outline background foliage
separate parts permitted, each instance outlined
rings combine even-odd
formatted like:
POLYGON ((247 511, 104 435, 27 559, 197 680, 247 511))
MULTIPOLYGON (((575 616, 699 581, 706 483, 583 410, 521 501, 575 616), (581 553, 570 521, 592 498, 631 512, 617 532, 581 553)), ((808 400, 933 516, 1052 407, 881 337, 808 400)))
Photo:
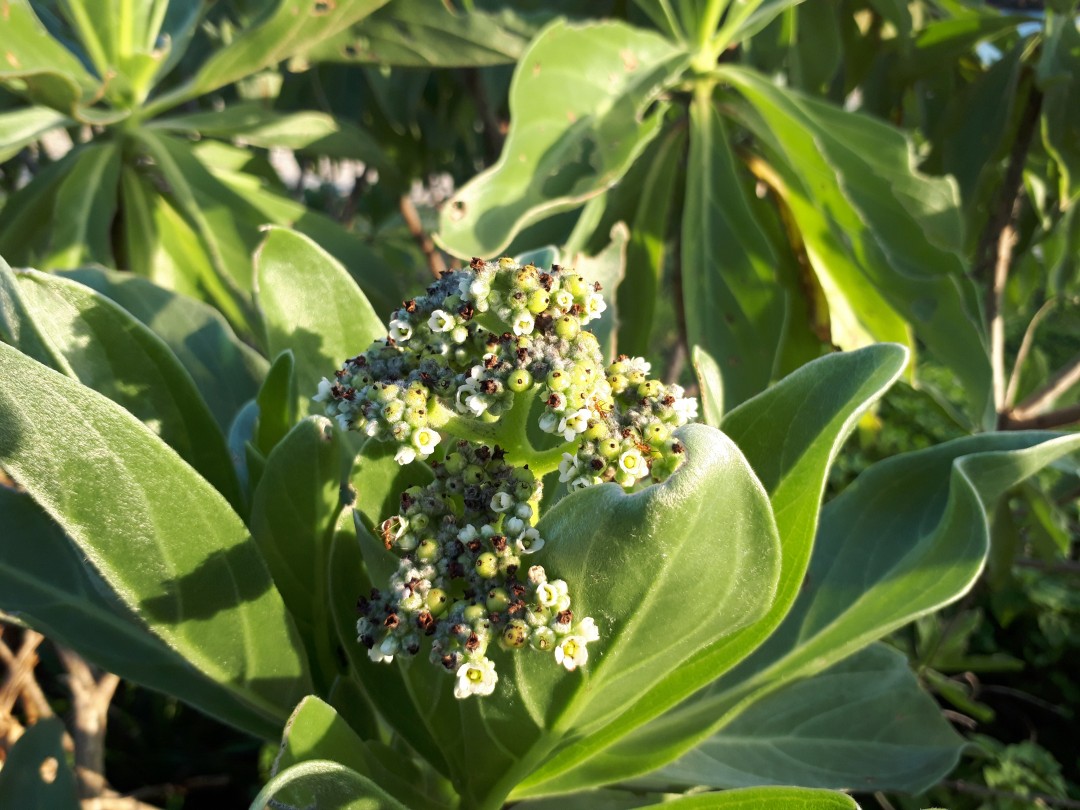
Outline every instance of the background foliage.
MULTIPOLYGON (((389 760, 361 682, 339 659, 334 593, 348 606, 364 583, 321 572, 359 569, 359 551, 344 540, 357 512, 370 530, 396 492, 374 460, 350 470, 359 448, 308 416, 314 382, 383 331, 382 316, 428 278, 460 260, 558 246, 554 256, 602 279, 614 306, 603 326, 606 348, 646 356, 703 395, 705 416, 735 440, 773 503, 812 513, 827 490, 813 559, 814 523, 777 526, 811 585, 788 581, 761 631, 741 631, 729 645, 768 643, 728 674, 666 679, 607 729, 588 729, 521 783, 520 797, 619 781, 639 792, 781 784, 867 790, 864 806, 1006 807, 1080 800, 1072 730, 1075 721, 1077 468, 1052 435, 1017 432, 1073 426, 1080 418, 1080 324, 1076 310, 1080 248, 1080 36, 1074 2, 1018 11, 958 0, 651 3, 220 0, 214 3, 9 0, 0 19, 0 253, 18 272, 0 264, 0 340, 5 384, 3 470, 36 498, 0 487, 0 608, 100 666, 172 697, 121 685, 102 759, 75 762, 104 773, 121 793, 158 783, 160 805, 250 801, 268 776, 331 757, 342 763, 341 784, 389 760), (837 734, 895 707, 899 693, 911 710, 880 751, 869 729, 856 758, 837 734), (94 495, 69 488, 94 458, 117 509, 104 513, 94 495), (859 549, 894 513, 899 557, 873 560, 859 549), (294 706, 286 757, 274 769, 256 739, 275 740, 294 706), (914 356, 884 400, 868 406, 904 364, 881 341, 903 344, 914 356), (328 750, 303 741, 309 725, 344 736, 328 750), (363 499, 347 507, 337 497, 343 469, 363 499), (918 584, 931 561, 950 565, 951 577, 918 584), (956 770, 934 789, 959 753, 957 730, 970 742, 956 770), (177 698, 247 733, 224 731, 177 698), (125 565, 123 543, 138 543, 139 565, 125 565), (860 600, 844 593, 849 580, 868 583, 860 600), (89 420, 99 436, 67 443, 89 420), (861 695, 825 722, 840 696, 861 695), (316 485, 300 494, 290 485, 299 474, 316 485)), ((14 762, 55 755, 64 729, 53 720, 29 721, 78 701, 58 684, 73 659, 41 648, 42 701, 21 692, 27 734, 7 752, 0 793, 17 791, 14 762)), ((397 729, 436 769, 398 772, 380 788, 412 807, 447 790, 436 742, 397 729)), ((384 694, 401 695, 408 680, 378 672, 384 694)), ((10 673, 29 662, 11 641, 10 673)), ((75 791, 68 773, 49 789, 75 791)))

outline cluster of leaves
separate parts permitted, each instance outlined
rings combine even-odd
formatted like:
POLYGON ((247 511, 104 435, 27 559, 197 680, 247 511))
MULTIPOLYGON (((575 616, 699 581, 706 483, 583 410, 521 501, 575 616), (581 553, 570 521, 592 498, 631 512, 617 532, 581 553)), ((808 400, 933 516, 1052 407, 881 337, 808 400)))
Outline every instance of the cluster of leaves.
MULTIPOLYGON (((971 433, 982 429, 1055 426, 1076 407, 1077 157, 1075 4, 1053 3, 1041 21, 952 2, 717 2, 598 4, 334 0, 104 3, 10 0, 0 18, 7 56, 0 69, 0 179, 8 196, 0 215, 0 255, 50 271, 96 262, 146 278, 100 270, 0 273, 0 398, 0 463, 24 492, 1 491, 0 609, 133 680, 168 693, 262 739, 274 739, 295 705, 272 782, 256 801, 347 808, 360 792, 382 807, 481 806, 620 785, 580 800, 640 807, 687 788, 741 788, 677 803, 706 806, 850 806, 842 796, 754 791, 758 784, 919 792, 955 764, 961 745, 898 654, 872 642, 923 616, 903 645, 923 682, 956 709, 989 724, 986 703, 952 673, 1015 670, 1018 658, 1052 663, 1076 647, 1068 568, 1048 579, 1030 573, 1071 560, 1076 469, 1063 459, 1076 442, 1047 433, 971 433), (605 631, 580 682, 521 664, 502 702, 462 708, 421 667, 377 668, 355 642, 354 599, 397 565, 372 535, 406 488, 430 480, 422 463, 398 469, 390 447, 360 441, 310 413, 319 379, 380 337, 424 261, 397 208, 412 179, 447 170, 459 186, 438 215, 436 242, 463 259, 561 245, 529 259, 551 265, 559 255, 615 295, 594 330, 607 357, 679 345, 691 351, 707 424, 684 433, 692 464, 661 486, 619 499, 604 486, 545 503, 543 565, 556 567, 605 631), (368 170, 347 194, 329 186, 290 196, 264 151, 283 146, 300 156, 360 160, 368 170), (874 343, 892 340, 923 357, 880 411, 873 403, 903 368, 906 354, 874 343), (969 589, 989 556, 990 578, 962 607, 926 617, 969 589), (76 144, 54 160, 36 142, 60 131, 76 144), (670 639, 689 609, 707 626, 670 639), (749 554, 772 560, 733 583, 749 554), (859 447, 832 464, 857 424, 859 447), (646 596, 656 578, 675 602, 646 596), (817 512, 828 483, 839 495, 817 512), (56 596, 77 593, 75 612, 56 596)), ((984 761, 965 766, 993 789, 1065 794, 1048 753, 983 740, 984 761)), ((19 756, 58 750, 58 730, 46 723, 19 756)))

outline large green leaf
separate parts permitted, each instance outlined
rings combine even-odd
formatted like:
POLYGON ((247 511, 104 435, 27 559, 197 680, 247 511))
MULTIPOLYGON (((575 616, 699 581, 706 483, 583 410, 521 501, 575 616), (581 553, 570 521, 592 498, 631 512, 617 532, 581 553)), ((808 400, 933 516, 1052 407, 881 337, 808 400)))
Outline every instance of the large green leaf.
POLYGON ((15 155, 25 146, 35 141, 46 132, 56 127, 68 125, 72 123, 68 117, 49 107, 37 106, 30 106, 0 113, 0 163, 4 162, 15 155))
POLYGON ((684 730, 678 718, 668 727, 663 719, 653 721, 607 755, 604 750, 645 722, 651 720, 715 679, 718 674, 744 658, 775 630, 797 597, 808 564, 817 525, 818 509, 831 463, 861 414, 896 380, 908 356, 901 347, 880 345, 849 353, 832 355, 814 361, 728 414, 721 425, 739 446, 769 495, 782 545, 781 575, 776 598, 764 618, 684 663, 678 676, 643 693, 637 702, 626 707, 622 717, 597 733, 568 745, 548 761, 529 782, 529 793, 565 791, 612 782, 654 769, 661 763, 676 758, 691 745, 683 739, 692 729, 684 730), (634 746, 635 735, 643 738, 647 754, 640 753, 634 746))
POLYGON ((144 622, 114 595, 110 587, 86 564, 82 553, 28 495, 0 487, 0 523, 5 527, 0 536, 0 610, 19 618, 48 637, 71 648, 96 665, 145 686, 183 700, 216 719, 270 740, 279 732, 280 720, 242 701, 233 692, 192 667, 183 657, 150 631, 144 622))
POLYGON ((1077 24, 1075 12, 1061 13, 1050 8, 1046 12, 1046 38, 1037 67, 1037 81, 1044 94, 1040 124, 1044 143, 1057 165, 1059 173, 1059 194, 1062 201, 1075 201, 1080 194, 1080 74, 1080 29, 1077 24))
POLYGON ((166 343, 191 376, 222 430, 226 431, 240 408, 254 396, 268 369, 267 361, 238 338, 218 311, 203 303, 159 286, 133 274, 93 268, 83 268, 63 274, 113 300, 146 325, 166 343))
POLYGON ((965 742, 946 721, 935 701, 920 687, 903 654, 882 645, 874 645, 814 676, 791 684, 757 702, 717 734, 680 759, 635 784, 655 789, 680 790, 700 785, 715 787, 750 787, 767 784, 921 794, 955 767, 965 742))
POLYGON ((744 180, 738 173, 724 125, 708 92, 697 93, 691 107, 690 149, 681 235, 681 269, 687 343, 705 348, 721 368, 725 400, 733 406, 764 389, 772 378, 784 320, 784 290, 775 282, 776 253, 750 206, 744 180))
POLYGON ((559 20, 544 30, 523 55, 510 88, 511 129, 498 163, 466 184, 444 205, 438 239, 448 251, 463 256, 493 256, 502 251, 523 228, 560 211, 572 209, 616 182, 659 130, 666 103, 648 109, 685 63, 686 55, 660 36, 616 22, 571 25, 559 20), (565 67, 572 58, 573 70, 565 67))
POLYGON ((258 420, 253 443, 256 450, 264 457, 281 441, 297 422, 297 394, 294 356, 291 350, 285 349, 277 356, 270 368, 256 397, 256 404, 258 408, 258 420))
MULTIPOLYGON (((850 306, 855 307, 872 288, 877 298, 906 320, 934 354, 952 368, 964 385, 976 416, 981 420, 992 412, 989 365, 974 287, 966 277, 962 249, 962 223, 954 181, 927 177, 914 171, 910 145, 902 133, 870 117, 853 113, 779 87, 753 71, 724 66, 723 74, 751 104, 736 107, 740 118, 778 156, 773 168, 784 180, 780 192, 790 208, 816 272, 839 288, 835 295, 847 296, 846 281, 861 280, 850 306)), ((862 309, 855 315, 872 336, 875 328, 866 321, 870 310, 862 309)))
POLYGON ((294 56, 302 56, 321 42, 343 31, 385 4, 388 0, 276 0, 253 24, 243 30, 229 43, 214 53, 188 81, 175 90, 161 97, 149 106, 155 112, 174 107, 188 100, 223 87, 294 56))
POLYGON ((285 113, 270 109, 257 101, 230 105, 221 111, 192 113, 155 122, 154 126, 162 129, 194 133, 204 137, 235 139, 245 144, 268 148, 278 147, 336 158, 355 159, 382 168, 390 166, 378 143, 365 131, 347 122, 323 113, 309 111, 285 113))
POLYGON ((218 682, 256 710, 280 721, 310 687, 302 644, 247 529, 220 494, 137 419, 103 396, 50 370, 5 345, 0 347, 0 463, 68 534, 121 599, 147 622, 150 628, 198 670, 218 682))
POLYGON ((652 770, 668 752, 687 751, 695 737, 702 740, 723 727, 749 706, 785 684, 823 670, 914 619, 948 604, 969 589, 982 569, 989 547, 987 513, 1002 492, 1064 455, 1080 449, 1080 437, 1031 432, 975 435, 926 450, 897 456, 874 465, 823 510, 813 557, 795 603, 781 626, 748 660, 674 711, 604 753, 605 773, 617 775, 652 770))
POLYGON ((88 145, 79 151, 58 189, 54 209, 49 252, 42 262, 45 268, 71 268, 87 262, 112 263, 112 248, 110 242, 110 228, 116 210, 121 159, 121 150, 115 141, 88 145))
POLYGON ((852 798, 846 795, 829 791, 786 787, 758 787, 692 796, 662 803, 662 807, 680 810, 860 810, 852 798))
MULTIPOLYGON (((419 768, 407 757, 379 742, 361 739, 331 706, 314 696, 308 696, 298 705, 287 723, 283 736, 281 749, 274 763, 273 773, 277 774, 297 763, 312 760, 330 760, 350 768, 370 779, 413 810, 424 810, 448 806, 434 801, 422 792, 423 776, 419 768)), ((298 806, 311 806, 312 796, 302 787, 288 791, 288 801, 298 806)))
POLYGON ((616 485, 595 487, 567 496, 541 518, 538 528, 547 545, 531 560, 567 583, 575 617, 593 616, 601 632, 583 672, 566 673, 550 656, 527 651, 499 657, 500 677, 493 699, 456 701, 446 674, 419 658, 403 668, 421 712, 444 745, 459 791, 469 801, 490 803, 517 788, 523 778, 570 735, 585 733, 612 720, 654 683, 661 689, 679 678, 681 665, 698 650, 711 648, 764 614, 772 603, 780 562, 779 542, 765 493, 735 446, 716 429, 691 424, 680 435, 688 450, 685 465, 665 482, 628 495, 616 485), (485 769, 471 767, 476 757, 484 757, 485 769))
POLYGON ((0 776, 0 806, 28 810, 76 810, 80 807, 74 775, 68 765, 63 745, 64 725, 57 717, 41 719, 27 730, 9 751, 0 776))
POLYGON ((29 312, 55 353, 63 358, 70 376, 113 400, 145 423, 235 506, 239 504, 239 489, 223 434, 185 369, 161 339, 112 300, 74 281, 34 271, 26 271, 19 275, 20 285, 29 312))
MULTIPOLYGON (((398 0, 383 7, 356 26, 313 49, 309 55, 315 60, 372 63, 382 65, 425 67, 435 66, 444 67, 481 66, 516 62, 523 52, 536 26, 535 22, 510 7, 496 13, 472 7, 467 11, 458 10, 438 0, 398 0)), ((545 23, 557 12, 528 15, 545 23)))
POLYGON ((25 354, 55 369, 68 373, 70 369, 65 360, 45 338, 29 311, 23 297, 16 275, 4 259, 0 255, 0 340, 17 348, 25 354))
POLYGON ((331 620, 328 592, 328 562, 332 537, 341 505, 341 488, 343 473, 342 443, 331 422, 321 417, 311 417, 299 423, 269 455, 254 494, 249 525, 276 585, 307 647, 309 661, 323 691, 327 692, 339 668, 336 656, 337 634, 331 620))
POLYGON ((321 408, 311 400, 322 377, 331 377, 345 360, 367 349, 374 340, 386 336, 386 327, 342 265, 305 235, 277 227, 269 230, 255 257, 258 301, 266 321, 267 343, 272 356, 285 349, 291 349, 296 359, 296 375, 301 415, 320 412, 321 408))
POLYGON ((29 0, 5 0, 0 17, 0 42, 3 42, 4 58, 0 60, 0 82, 18 80, 25 83, 25 93, 36 103, 51 107, 61 112, 89 123, 103 123, 123 117, 124 114, 112 115, 88 109, 96 100, 101 81, 90 74, 77 56, 49 33, 33 11, 29 0))
POLYGON ((304 806, 326 810, 410 810, 407 806, 399 802, 368 778, 343 765, 328 760, 308 760, 296 764, 276 775, 260 792, 250 806, 250 810, 266 810, 270 807, 282 806, 277 802, 280 793, 290 797, 297 791, 308 797, 309 803, 304 806))

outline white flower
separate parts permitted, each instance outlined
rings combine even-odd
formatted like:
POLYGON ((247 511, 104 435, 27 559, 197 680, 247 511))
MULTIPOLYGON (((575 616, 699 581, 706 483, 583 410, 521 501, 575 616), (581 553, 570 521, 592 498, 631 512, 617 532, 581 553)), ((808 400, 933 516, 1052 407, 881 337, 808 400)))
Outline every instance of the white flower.
POLYGON ((428 325, 432 332, 440 333, 452 331, 456 325, 456 321, 452 315, 440 309, 436 309, 431 314, 428 320, 428 325))
POLYGON ((459 667, 456 674, 457 680, 454 690, 455 698, 464 699, 471 695, 477 695, 484 696, 492 694, 499 678, 493 661, 485 657, 475 662, 467 661, 459 667))
POLYGON ((516 517, 522 520, 529 520, 533 514, 533 508, 527 503, 522 502, 517 504, 514 511, 516 517))
POLYGON ((596 476, 584 476, 584 475, 573 479, 569 484, 568 491, 573 492, 601 483, 601 479, 596 476))
POLYGON ((566 407, 567 403, 566 396, 560 392, 552 392, 548 398, 547 403, 553 412, 562 412, 566 407))
POLYGON ((511 508, 515 503, 513 496, 505 492, 497 492, 492 498, 490 504, 491 509, 496 512, 504 512, 511 508))
POLYGON ((540 536, 538 530, 534 528, 528 528, 517 537, 515 541, 515 547, 519 553, 525 555, 534 553, 544 547, 545 541, 540 536))
POLYGON ((389 323, 389 335, 396 341, 405 341, 412 337, 413 331, 412 324, 407 320, 399 318, 394 318, 389 323))
MULTIPOLYGON (((349 415, 345 413, 339 413, 334 417, 342 431, 348 431, 350 426, 349 421, 349 415)), ((378 429, 378 425, 376 424, 376 432, 378 429)))
POLYGON ((416 452, 412 447, 406 446, 400 446, 395 455, 395 461, 400 465, 406 465, 412 463, 416 458, 416 452))
POLYGON ((585 305, 585 316, 582 323, 587 323, 599 317, 607 309, 607 305, 602 296, 598 293, 593 292, 587 297, 585 305))
POLYGON ((330 396, 332 385, 327 378, 323 377, 318 385, 318 390, 316 395, 312 397, 312 400, 318 402, 325 402, 330 396))
POLYGON ((578 476, 579 470, 576 456, 567 453, 563 453, 562 459, 559 464, 558 470, 560 483, 566 483, 578 476))
POLYGON ((555 414, 550 412, 546 412, 539 418, 539 426, 541 430, 547 433, 554 433, 559 423, 559 417, 555 414))
POLYGON ((561 433, 566 441, 571 441, 578 435, 585 432, 588 427, 588 420, 590 416, 590 410, 582 408, 568 415, 561 420, 558 427, 558 432, 561 433))
POLYGON ((535 326, 535 321, 533 315, 527 311, 516 314, 513 320, 513 330, 514 334, 519 336, 532 334, 535 326))
POLYGON ((698 403, 696 398, 691 398, 681 397, 676 399, 672 406, 677 416, 679 425, 682 425, 698 417, 698 403))
POLYGON ((468 289, 468 293, 475 298, 482 298, 487 296, 490 291, 490 285, 487 279, 478 276, 470 282, 468 289))
POLYGON ((428 428, 420 428, 414 432, 411 438, 412 443, 421 457, 424 458, 431 454, 441 438, 438 433, 428 428))
POLYGON ((512 517, 507 520, 505 524, 506 534, 515 535, 522 533, 526 528, 525 521, 517 517, 512 517))
POLYGON ((457 539, 463 543, 467 543, 477 538, 478 534, 477 530, 474 525, 468 524, 458 532, 457 539))
POLYGON ((378 435, 379 431, 379 423, 374 420, 369 420, 364 424, 363 431, 368 437, 374 437, 378 435))
POLYGON ((646 474, 647 468, 644 457, 635 447, 621 454, 619 458, 619 465, 621 470, 627 475, 636 478, 641 478, 646 474))
POLYGON ((585 617, 579 623, 577 629, 577 634, 585 638, 587 642, 594 642, 599 640, 600 635, 599 630, 594 621, 591 617, 585 617))
POLYGON ((557 663, 562 665, 569 671, 574 671, 577 667, 586 664, 588 657, 586 637, 575 635, 569 635, 564 638, 555 649, 555 658, 557 663))
POLYGON ((551 607, 556 605, 560 595, 557 587, 551 582, 544 581, 537 585, 536 596, 538 604, 544 607, 551 607))
POLYGON ((624 361, 625 367, 624 373, 629 374, 635 372, 639 372, 647 376, 651 371, 651 364, 642 357, 633 357, 624 361))
POLYGON ((553 294, 552 299, 555 307, 565 312, 569 310, 574 305, 574 299, 572 294, 566 290, 558 290, 553 294))
POLYGON ((461 413, 471 413, 476 417, 482 415, 489 405, 480 393, 479 386, 485 368, 481 365, 475 365, 471 369, 463 385, 458 387, 456 395, 456 409, 461 413))
POLYGON ((400 646, 397 639, 394 636, 388 635, 381 644, 373 647, 368 651, 369 657, 374 663, 391 663, 394 655, 399 651, 400 646))

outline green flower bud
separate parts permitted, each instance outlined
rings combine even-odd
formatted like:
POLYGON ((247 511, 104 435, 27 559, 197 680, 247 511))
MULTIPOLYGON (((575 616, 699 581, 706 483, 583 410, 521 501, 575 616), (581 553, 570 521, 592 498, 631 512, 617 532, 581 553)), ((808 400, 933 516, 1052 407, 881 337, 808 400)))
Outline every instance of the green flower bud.
POLYGON ((439 556, 439 544, 434 538, 426 538, 421 541, 417 547, 416 552, 417 559, 421 562, 428 563, 434 562, 439 556))
POLYGON ((570 292, 576 299, 584 296, 590 291, 584 278, 577 274, 567 274, 562 277, 562 288, 570 292))
POLYGON ((507 591, 503 588, 495 588, 488 591, 486 602, 486 607, 489 612, 500 612, 504 611, 509 607, 510 601, 507 591))
MULTIPOLYGON (((452 475, 459 475, 465 468, 466 464, 465 460, 461 454, 456 452, 451 452, 444 461, 444 468, 452 475)), ((419 492, 419 487, 414 487, 419 492)))
POLYGON ((554 649, 556 642, 556 637, 554 631, 544 625, 533 629, 529 639, 530 646, 536 650, 544 652, 554 649))
POLYGON ((510 391, 517 393, 523 392, 529 389, 532 385, 532 376, 527 369, 519 369, 512 372, 509 376, 506 384, 510 391))
POLYGON ((501 635, 500 641, 505 648, 523 648, 529 640, 530 636, 529 628, 524 621, 518 619, 510 621, 504 629, 501 635))
POLYGON ((565 372, 556 369, 550 372, 546 379, 546 383, 553 391, 560 392, 566 389, 571 383, 571 376, 565 372))
POLYGON ((661 392, 663 387, 661 381, 653 379, 639 384, 637 390, 639 395, 643 398, 656 398, 661 392))
POLYGON ((471 624, 475 623, 486 618, 486 611, 483 605, 472 604, 465 608, 463 612, 463 617, 465 621, 471 624))
POLYGON ((403 420, 408 425, 415 428, 420 428, 425 426, 427 422, 427 410, 423 407, 416 408, 410 407, 405 409, 403 420))
POLYGON ((484 552, 479 555, 475 564, 475 570, 483 579, 490 579, 495 577, 498 572, 499 566, 499 561, 495 554, 491 552, 484 552))
POLYGON ((565 340, 571 340, 577 336, 580 330, 580 323, 577 318, 570 315, 564 315, 555 322, 555 331, 558 336, 565 340))
POLYGON ((429 611, 436 617, 442 615, 445 611, 448 605, 449 600, 448 595, 445 591, 439 588, 431 588, 428 592, 426 599, 426 604, 429 611))
POLYGON ((622 449, 620 442, 613 438, 608 438, 597 443, 597 450, 602 457, 609 459, 614 459, 621 453, 622 449))
POLYGON ((550 301, 550 297, 546 291, 542 289, 537 289, 528 297, 527 309, 534 314, 539 314, 548 308, 550 301))
POLYGON ((468 465, 461 476, 467 485, 477 485, 483 482, 486 476, 482 468, 476 465, 468 465))
POLYGON ((401 422, 404 414, 405 406, 401 401, 395 400, 386 404, 382 410, 382 415, 385 420, 391 423, 401 422))
POLYGON ((621 394, 627 389, 629 382, 625 375, 618 373, 609 373, 607 380, 614 394, 621 394))

